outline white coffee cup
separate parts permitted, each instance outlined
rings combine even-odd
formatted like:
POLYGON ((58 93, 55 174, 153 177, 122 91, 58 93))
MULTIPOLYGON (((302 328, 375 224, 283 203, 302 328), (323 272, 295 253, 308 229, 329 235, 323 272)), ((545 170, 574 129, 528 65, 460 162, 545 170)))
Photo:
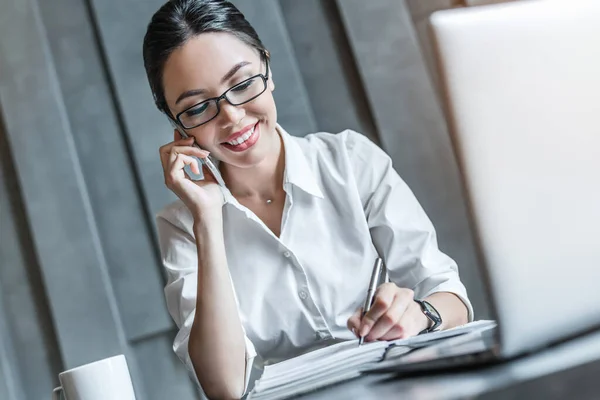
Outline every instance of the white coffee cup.
POLYGON ((63 372, 59 374, 59 378, 61 386, 54 389, 53 394, 53 400, 59 400, 61 391, 66 400, 105 400, 109 399, 130 400, 135 400, 134 392, 126 360, 124 355, 119 355, 77 367, 63 372))

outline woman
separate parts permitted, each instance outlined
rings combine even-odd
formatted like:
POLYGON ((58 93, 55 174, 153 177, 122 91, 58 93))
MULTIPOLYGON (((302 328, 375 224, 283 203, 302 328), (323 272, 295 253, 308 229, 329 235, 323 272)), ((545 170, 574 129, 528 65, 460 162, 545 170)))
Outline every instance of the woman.
POLYGON ((427 330, 433 323, 416 300, 426 300, 441 317, 441 330, 472 320, 472 309, 453 261, 438 250, 434 228, 409 189, 393 169, 390 158, 362 135, 348 130, 338 134, 318 133, 301 138, 291 137, 277 122, 277 112, 272 93, 276 85, 269 63, 269 53, 242 14, 230 2, 217 0, 176 0, 166 3, 151 19, 144 41, 144 63, 158 109, 190 137, 184 140, 175 129, 174 140, 159 149, 167 187, 181 199, 162 210, 157 219, 163 262, 169 277, 165 292, 169 310, 180 330, 173 347, 209 398, 237 398, 244 394, 255 355, 273 363, 329 343, 364 336, 367 341, 405 338, 427 330), (379 287, 371 311, 361 319, 361 310, 374 260, 380 254, 389 270, 391 281, 379 287), (201 172, 194 157, 205 158, 210 153, 217 161, 227 188, 221 188, 206 170, 204 182, 190 180, 183 169, 187 165, 196 173, 201 172))

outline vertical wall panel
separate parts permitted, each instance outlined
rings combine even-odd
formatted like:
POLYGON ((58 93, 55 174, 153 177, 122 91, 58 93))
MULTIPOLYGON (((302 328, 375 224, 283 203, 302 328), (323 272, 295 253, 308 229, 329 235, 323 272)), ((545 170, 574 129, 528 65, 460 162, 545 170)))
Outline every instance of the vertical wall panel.
POLYGON ((172 324, 160 295, 163 285, 161 269, 153 241, 153 221, 148 220, 132 169, 133 164, 129 158, 105 75, 85 3, 80 0, 54 0, 50 2, 41 2, 40 7, 59 81, 80 164, 90 199, 120 312, 128 339, 133 339, 172 329, 172 324))
POLYGON ((413 190, 436 226, 440 240, 440 247, 459 263, 462 278, 466 285, 479 317, 485 317, 488 312, 473 245, 456 164, 451 148, 444 118, 421 55, 409 12, 404 1, 390 0, 379 0, 375 2, 366 2, 359 0, 337 0, 338 4, 365 88, 369 100, 371 104, 383 147, 393 159, 395 167, 413 190))
POLYGON ((0 304, 0 315, 0 347, 4 347, 4 355, 0 355, 0 363, 6 365, 5 385, 21 387, 24 397, 3 396, 0 388, 0 399, 24 399, 35 400, 47 399, 49 394, 48 388, 55 384, 55 376, 62 369, 55 335, 46 299, 38 264, 31 250, 32 244, 28 229, 24 210, 22 206, 13 166, 2 125, 0 120, 0 304))
POLYGON ((316 125, 299 69, 278 1, 274 0, 255 0, 251 2, 243 0, 232 1, 242 12, 256 30, 264 44, 272 54, 272 64, 274 80, 276 87, 274 95, 278 108, 278 121, 290 134, 301 136, 316 130, 316 125))
POLYGON ((434 54, 429 29, 429 16, 435 11, 464 6, 464 0, 431 0, 427 1, 415 0, 407 0, 406 2, 411 14, 412 19, 415 31, 420 47, 421 52, 429 73, 433 81, 434 87, 439 95, 441 95, 440 88, 440 82, 434 59, 434 54))
POLYGON ((64 366, 69 367, 124 352, 124 342, 116 307, 114 302, 89 203, 61 96, 38 12, 34 4, 20 0, 8 0, 3 2, 0 18, 0 102, 26 211, 48 298, 56 329, 64 366))
POLYGON ((164 180, 158 152, 159 147, 173 139, 173 130, 163 115, 156 110, 143 66, 142 44, 147 24, 153 14, 165 1, 159 0, 136 1, 130 0, 89 0, 93 19, 98 28, 101 50, 106 58, 107 66, 106 73, 112 84, 116 95, 115 104, 122 116, 125 130, 124 137, 129 141, 130 155, 137 171, 151 220, 162 207, 176 198, 163 184, 164 180))
POLYGON ((23 388, 18 372, 14 367, 17 362, 16 356, 12 348, 12 341, 4 310, 2 295, 0 291, 0 338, 3 340, 0 340, 0 398, 5 399, 13 399, 18 400, 25 399, 23 388))
POLYGON ((335 3, 330 1, 310 0, 281 0, 281 6, 296 58, 317 124, 317 131, 339 132, 348 128, 362 133, 377 143, 379 139, 372 118, 370 107, 365 98, 361 80, 356 67, 335 3))

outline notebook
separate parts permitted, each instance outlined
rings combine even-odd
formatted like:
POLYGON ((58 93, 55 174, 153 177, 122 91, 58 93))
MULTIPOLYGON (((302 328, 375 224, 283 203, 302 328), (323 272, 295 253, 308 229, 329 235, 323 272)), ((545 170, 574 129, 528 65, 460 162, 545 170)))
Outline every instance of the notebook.
POLYGON ((406 339, 391 341, 379 341, 366 343, 358 347, 358 340, 345 341, 301 355, 297 357, 274 364, 265 366, 263 374, 247 397, 248 400, 273 400, 296 396, 326 386, 354 378, 360 375, 362 370, 367 370, 381 362, 392 363, 413 350, 434 344, 443 339, 471 333, 490 328, 495 326, 495 321, 481 320, 447 330, 425 334, 406 339))

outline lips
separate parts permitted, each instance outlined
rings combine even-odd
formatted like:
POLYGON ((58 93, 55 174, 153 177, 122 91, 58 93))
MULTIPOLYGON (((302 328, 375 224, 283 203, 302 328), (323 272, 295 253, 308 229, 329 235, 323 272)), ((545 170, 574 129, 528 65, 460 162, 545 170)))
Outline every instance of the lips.
POLYGON ((244 135, 245 134, 252 129, 259 123, 257 122, 256 124, 250 125, 235 133, 234 133, 227 138, 223 143, 232 142, 233 142, 244 135))
POLYGON ((236 152, 242 152, 248 149, 254 145, 258 140, 260 136, 260 125, 258 121, 255 125, 243 129, 235 134, 230 136, 230 143, 226 142, 221 143, 222 146, 231 151, 236 152))

